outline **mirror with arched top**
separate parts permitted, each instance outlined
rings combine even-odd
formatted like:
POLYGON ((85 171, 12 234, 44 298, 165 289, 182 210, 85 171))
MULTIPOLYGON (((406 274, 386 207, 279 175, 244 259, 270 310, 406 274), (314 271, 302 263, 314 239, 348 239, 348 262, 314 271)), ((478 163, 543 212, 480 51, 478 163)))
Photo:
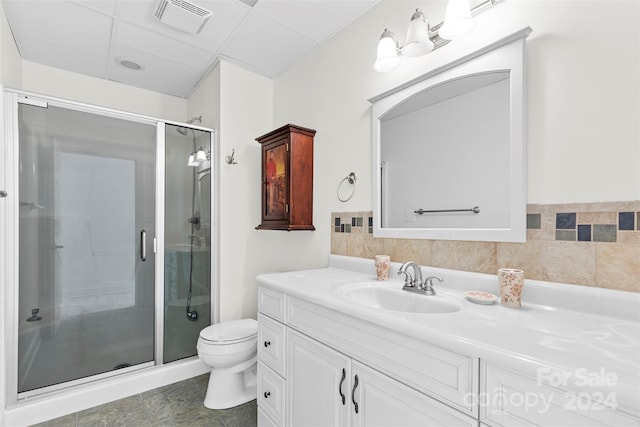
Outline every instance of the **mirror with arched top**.
POLYGON ((418 238, 429 239, 521 242, 526 240, 526 166, 524 88, 524 42, 531 30, 526 28, 371 100, 373 117, 374 237, 418 238))

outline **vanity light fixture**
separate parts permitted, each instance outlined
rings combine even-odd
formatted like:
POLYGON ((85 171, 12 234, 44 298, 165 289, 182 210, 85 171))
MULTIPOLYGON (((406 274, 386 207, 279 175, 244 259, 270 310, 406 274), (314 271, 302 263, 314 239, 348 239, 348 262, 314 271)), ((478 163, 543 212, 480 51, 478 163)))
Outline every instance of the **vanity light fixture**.
POLYGON ((406 44, 400 48, 395 34, 387 28, 382 33, 378 42, 376 60, 373 65, 374 70, 380 72, 389 72, 399 65, 403 56, 410 57, 416 57, 424 55, 448 43, 452 40, 462 37, 472 31, 475 25, 472 16, 477 14, 494 5, 498 0, 486 0, 472 9, 470 7, 469 0, 449 0, 446 10, 445 21, 430 29, 428 21, 420 9, 416 9, 411 18, 407 32, 406 44))

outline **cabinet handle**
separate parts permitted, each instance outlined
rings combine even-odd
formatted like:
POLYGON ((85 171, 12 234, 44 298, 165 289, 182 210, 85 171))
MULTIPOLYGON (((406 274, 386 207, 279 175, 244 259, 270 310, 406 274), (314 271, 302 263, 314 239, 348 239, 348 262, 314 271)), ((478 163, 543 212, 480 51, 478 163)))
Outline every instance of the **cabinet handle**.
POLYGON ((344 382, 346 378, 346 371, 343 367, 342 371, 342 375, 341 380, 339 386, 339 394, 341 398, 343 406, 344 405, 346 404, 346 398, 342 391, 342 387, 344 382))
POLYGON ((355 375, 354 380, 354 385, 352 391, 352 402, 354 406, 355 413, 358 414, 359 410, 359 406, 355 399, 355 393, 358 386, 358 377, 359 376, 355 375))
POLYGON ((270 346, 271 344, 271 342, 270 341, 266 341, 265 340, 264 345, 265 348, 270 346))
POLYGON ((264 395, 265 399, 269 397, 271 394, 271 393, 267 391, 268 392, 264 392, 264 395))

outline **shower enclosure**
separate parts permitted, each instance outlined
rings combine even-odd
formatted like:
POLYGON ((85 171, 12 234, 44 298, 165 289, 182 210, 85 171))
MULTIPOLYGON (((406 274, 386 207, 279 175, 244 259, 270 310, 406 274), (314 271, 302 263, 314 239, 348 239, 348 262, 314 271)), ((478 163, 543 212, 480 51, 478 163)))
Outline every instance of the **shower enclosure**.
POLYGON ((215 318, 212 302, 212 196, 211 156, 213 135, 211 130, 62 101, 9 92, 5 93, 5 120, 14 141, 5 138, 5 144, 13 144, 13 162, 15 199, 8 199, 7 219, 15 224, 13 236, 3 237, 6 247, 15 249, 7 276, 7 337, 8 378, 7 395, 20 399, 197 355, 197 334, 215 318))

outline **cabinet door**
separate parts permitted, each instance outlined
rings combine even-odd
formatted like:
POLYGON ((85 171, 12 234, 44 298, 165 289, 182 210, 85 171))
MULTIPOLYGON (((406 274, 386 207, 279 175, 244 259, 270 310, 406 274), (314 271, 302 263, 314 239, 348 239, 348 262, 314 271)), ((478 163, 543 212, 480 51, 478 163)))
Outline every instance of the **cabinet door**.
POLYGON ((287 332, 286 377, 286 393, 287 397, 286 412, 287 425, 292 427, 331 426, 348 426, 348 407, 350 395, 350 359, 334 350, 288 328, 287 332))
POLYGON ((357 362, 352 360, 351 379, 353 384, 349 396, 351 403, 351 426, 362 427, 419 426, 477 426, 478 422, 472 418, 464 415, 449 407, 383 374, 357 362))

